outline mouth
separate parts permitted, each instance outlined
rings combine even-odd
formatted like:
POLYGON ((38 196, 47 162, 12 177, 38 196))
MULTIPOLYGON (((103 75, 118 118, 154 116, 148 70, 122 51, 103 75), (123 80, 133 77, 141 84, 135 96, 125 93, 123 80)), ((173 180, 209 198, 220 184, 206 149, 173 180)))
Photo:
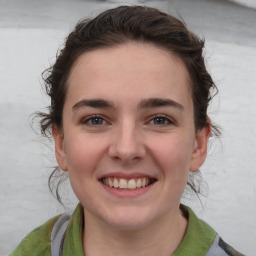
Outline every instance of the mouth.
POLYGON ((156 182, 156 179, 152 178, 144 177, 132 179, 126 179, 115 177, 105 177, 101 179, 100 178, 100 182, 107 186, 111 188, 114 188, 120 190, 135 190, 140 188, 144 188, 156 182))

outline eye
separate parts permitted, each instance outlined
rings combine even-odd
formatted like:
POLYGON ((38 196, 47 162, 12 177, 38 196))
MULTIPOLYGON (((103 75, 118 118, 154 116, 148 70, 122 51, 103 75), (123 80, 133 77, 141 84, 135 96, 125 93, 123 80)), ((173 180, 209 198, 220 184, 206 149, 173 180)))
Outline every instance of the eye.
POLYGON ((154 125, 163 126, 173 124, 173 121, 167 117, 163 116, 156 116, 150 120, 149 123, 150 124, 154 125))
POLYGON ((106 125, 107 123, 105 119, 103 117, 99 116, 92 116, 88 117, 82 120, 82 124, 94 126, 106 125))

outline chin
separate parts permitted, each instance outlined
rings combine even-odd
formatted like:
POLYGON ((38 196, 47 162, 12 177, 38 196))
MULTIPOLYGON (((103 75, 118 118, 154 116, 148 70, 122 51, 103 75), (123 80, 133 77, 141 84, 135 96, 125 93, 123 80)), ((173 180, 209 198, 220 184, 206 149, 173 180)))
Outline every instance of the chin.
POLYGON ((140 230, 147 227, 149 223, 145 222, 145 220, 140 221, 132 219, 128 220, 122 220, 116 221, 116 220, 112 222, 106 223, 114 229, 116 230, 125 231, 133 231, 140 230))
POLYGON ((154 220, 154 219, 151 213, 144 213, 138 210, 139 209, 128 210, 128 209, 125 211, 120 211, 116 212, 112 211, 109 216, 109 218, 108 219, 106 215, 104 219, 103 219, 105 223, 111 227, 116 230, 125 231, 131 231, 140 230, 150 225, 154 220))

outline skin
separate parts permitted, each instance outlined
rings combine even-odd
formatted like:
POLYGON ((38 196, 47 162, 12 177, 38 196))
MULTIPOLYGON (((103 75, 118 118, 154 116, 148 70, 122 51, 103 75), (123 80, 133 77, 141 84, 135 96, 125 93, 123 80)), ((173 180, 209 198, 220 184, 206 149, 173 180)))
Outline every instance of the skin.
POLYGON ((188 72, 179 57, 153 45, 131 42, 119 46, 94 50, 80 56, 72 68, 68 81, 68 89, 63 111, 63 127, 61 131, 53 127, 53 133, 55 140, 56 157, 61 170, 69 172, 70 181, 74 191, 84 208, 85 224, 83 238, 84 251, 86 255, 169 255, 174 252, 182 240, 186 230, 187 221, 182 215, 179 208, 180 199, 186 185, 189 171, 195 172, 203 163, 206 157, 207 145, 210 134, 210 127, 208 126, 198 131, 195 130, 190 83, 188 72), (103 177, 116 176, 128 179, 137 175, 153 177, 155 182, 144 193, 133 196, 124 190, 124 197, 117 194, 110 193, 99 179, 103 177), (151 98, 162 99, 163 105, 148 103, 151 98), (97 100, 93 106, 91 100, 103 99, 105 103, 100 105, 97 100))

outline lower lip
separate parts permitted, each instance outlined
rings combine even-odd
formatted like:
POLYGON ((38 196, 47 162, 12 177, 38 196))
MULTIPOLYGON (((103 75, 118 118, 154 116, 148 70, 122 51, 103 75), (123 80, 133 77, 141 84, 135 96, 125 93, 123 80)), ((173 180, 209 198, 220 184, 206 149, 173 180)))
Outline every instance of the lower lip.
POLYGON ((110 187, 102 183, 101 183, 105 190, 114 195, 121 198, 130 198, 137 197, 144 194, 150 190, 153 186, 155 183, 155 182, 145 187, 139 188, 133 190, 125 189, 117 189, 113 187, 110 187))

